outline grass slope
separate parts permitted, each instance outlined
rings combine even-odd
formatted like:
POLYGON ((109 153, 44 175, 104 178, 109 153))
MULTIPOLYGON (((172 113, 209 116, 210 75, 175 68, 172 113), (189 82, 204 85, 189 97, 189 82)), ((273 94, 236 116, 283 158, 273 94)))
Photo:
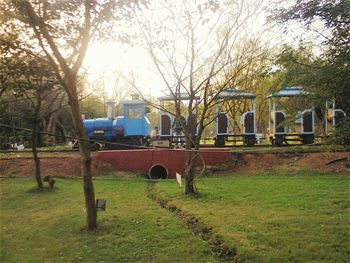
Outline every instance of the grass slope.
POLYGON ((226 243, 237 248, 238 253, 243 261, 247 260, 255 262, 284 262, 288 261, 307 262, 313 261, 340 262, 350 262, 349 220, 350 216, 350 177, 337 175, 307 175, 295 176, 243 176, 212 178, 198 181, 197 186, 201 194, 199 199, 193 200, 184 196, 183 191, 174 182, 164 181, 156 185, 158 194, 163 198, 180 209, 201 219, 207 225, 213 227, 213 231, 223 237, 226 243))
POLYGON ((94 233, 87 233, 84 229, 85 220, 82 187, 82 181, 74 179, 57 180, 56 184, 58 188, 53 191, 38 192, 37 190, 30 190, 35 184, 33 180, 25 179, 1 179, 1 243, 0 262, 7 262, 149 262, 193 262, 216 261, 206 243, 198 239, 180 222, 173 218, 171 214, 149 199, 146 193, 147 185, 144 181, 138 180, 129 181, 116 179, 104 180, 95 180, 96 197, 107 199, 107 212, 99 212, 98 217, 99 229, 94 233))

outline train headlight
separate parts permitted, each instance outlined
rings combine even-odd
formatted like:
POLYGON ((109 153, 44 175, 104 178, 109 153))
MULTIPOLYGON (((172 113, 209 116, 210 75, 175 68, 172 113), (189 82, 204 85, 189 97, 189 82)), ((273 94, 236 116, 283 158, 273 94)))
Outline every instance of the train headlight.
POLYGON ((104 130, 94 130, 94 134, 97 135, 103 135, 104 134, 104 130))

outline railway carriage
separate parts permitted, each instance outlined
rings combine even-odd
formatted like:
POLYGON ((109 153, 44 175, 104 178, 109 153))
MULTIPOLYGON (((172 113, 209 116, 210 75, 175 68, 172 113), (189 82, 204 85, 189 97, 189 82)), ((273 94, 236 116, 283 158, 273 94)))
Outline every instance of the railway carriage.
POLYGON ((251 93, 245 92, 244 90, 237 88, 230 88, 232 89, 227 89, 220 93, 217 98, 218 104, 217 108, 216 129, 215 145, 219 147, 225 146, 226 142, 243 142, 243 145, 249 146, 253 146, 256 142, 256 135, 257 131, 256 126, 256 95, 251 93), (233 114, 229 114, 230 108, 224 107, 225 104, 230 101, 236 104, 239 101, 244 101, 247 107, 240 115, 238 108, 236 110, 233 114), (241 127, 234 127, 234 123, 239 123, 241 127), (235 130, 237 132, 232 132, 235 130))
POLYGON ((285 111, 287 109, 281 109, 281 104, 280 100, 284 98, 303 98, 313 96, 313 94, 304 90, 300 87, 285 87, 285 88, 268 96, 269 100, 269 131, 270 140, 273 145, 280 146, 284 143, 287 143, 291 141, 300 141, 304 144, 310 144, 314 142, 315 136, 315 114, 314 107, 310 107, 305 109, 305 105, 298 105, 302 109, 294 116, 288 116, 285 111))
MULTIPOLYGON (((185 137, 182 131, 181 122, 187 125, 188 121, 188 116, 182 120, 176 119, 176 117, 162 110, 160 112, 160 121, 159 125, 160 129, 159 139, 161 140, 154 141, 154 145, 165 147, 169 147, 173 145, 185 145, 185 137)), ((160 105, 164 108, 166 103, 171 103, 175 100, 173 96, 163 96, 158 98, 160 105)), ((190 100, 189 94, 181 93, 179 97, 180 97, 181 102, 185 102, 190 100)), ((200 98, 199 96, 195 96, 194 99, 195 105, 198 105, 200 98)), ((196 127, 194 133, 196 136, 198 132, 198 127, 196 127)))

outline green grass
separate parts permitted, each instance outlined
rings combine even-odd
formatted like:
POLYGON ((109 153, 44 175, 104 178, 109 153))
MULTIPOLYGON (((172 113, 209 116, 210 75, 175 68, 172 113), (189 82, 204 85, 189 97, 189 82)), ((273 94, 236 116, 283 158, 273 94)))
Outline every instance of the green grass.
MULTIPOLYGON (((96 197, 107 199, 107 211, 98 213, 99 229, 95 232, 89 233, 84 230, 85 219, 82 183, 79 179, 57 179, 57 188, 52 191, 39 192, 33 189, 35 182, 31 179, 1 178, 1 213, 0 262, 174 262, 215 262, 219 260, 212 255, 207 243, 194 236, 173 214, 162 208, 147 197, 147 182, 141 179, 122 179, 109 177, 95 180, 96 197)), ((279 172, 283 175, 265 175, 225 176, 218 178, 206 178, 198 180, 196 184, 200 192, 200 199, 191 199, 183 195, 184 189, 179 187, 174 180, 166 180, 156 183, 154 187, 159 196, 179 208, 187 214, 196 216, 229 246, 236 248, 242 261, 265 262, 349 262, 350 258, 349 250, 350 244, 349 230, 350 208, 350 176, 342 174, 310 174, 301 171, 289 176, 286 172, 279 172)))
POLYGON ((345 175, 309 175, 294 176, 242 176, 214 178, 202 180, 197 183, 200 193, 200 198, 193 200, 182 195, 183 189, 178 187, 173 181, 164 181, 157 184, 157 191, 160 196, 187 213, 192 214, 200 219, 207 225, 213 227, 213 232, 222 236, 227 244, 236 248, 243 260, 270 262, 283 262, 287 261, 308 262, 312 261, 339 262, 350 262, 350 245, 349 229, 350 209, 350 177, 345 175))
POLYGON ((147 183, 140 179, 131 180, 109 179, 95 181, 96 197, 107 199, 107 211, 98 213, 98 230, 93 233, 87 233, 84 229, 85 220, 82 187, 82 181, 75 179, 58 179, 56 183, 58 188, 52 191, 39 192, 31 189, 35 184, 33 180, 25 179, 1 179, 1 246, 0 262, 7 262, 136 262, 159 262, 188 261, 192 262, 215 261, 207 244, 196 237, 167 211, 149 199, 146 193, 147 183))

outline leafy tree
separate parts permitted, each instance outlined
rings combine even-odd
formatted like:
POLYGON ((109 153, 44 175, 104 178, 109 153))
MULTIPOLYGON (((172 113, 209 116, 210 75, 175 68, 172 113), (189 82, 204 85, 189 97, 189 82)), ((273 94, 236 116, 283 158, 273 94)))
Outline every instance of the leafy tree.
MULTIPOLYGON (((282 8, 275 10, 274 18, 276 18, 282 23, 290 21, 297 21, 304 25, 307 30, 313 31, 323 38, 322 46, 324 51, 317 61, 311 61, 311 64, 304 64, 309 66, 309 74, 304 76, 309 82, 308 84, 317 87, 317 93, 324 98, 335 99, 338 105, 342 108, 349 114, 350 110, 349 97, 350 99, 350 4, 350 0, 300 0, 288 8, 282 8), (323 29, 316 25, 323 22, 323 29)), ((297 63, 303 63, 297 59, 299 58, 290 53, 289 60, 297 63)))
POLYGON ((6 45, 11 52, 21 50, 48 64, 55 73, 67 95, 72 114, 73 122, 78 136, 83 139, 79 141, 82 164, 82 175, 83 175, 87 222, 87 229, 92 230, 97 227, 94 189, 90 170, 91 160, 90 146, 86 132, 82 122, 81 112, 79 104, 77 85, 79 69, 81 68, 88 46, 91 40, 99 38, 105 38, 111 35, 116 25, 108 22, 124 17, 128 17, 127 9, 134 1, 90 0, 81 1, 17 0, 5 0, 0 2, 1 32, 1 45, 6 45))
POLYGON ((84 99, 80 103, 82 111, 85 115, 85 118, 88 119, 105 117, 106 113, 105 112, 104 106, 104 102, 102 98, 98 96, 94 95, 89 95, 91 96, 88 96, 84 99))
MULTIPOLYGON (((30 126, 34 131, 38 130, 43 119, 60 109, 65 98, 62 88, 59 84, 54 74, 47 65, 41 64, 29 57, 17 56, 15 65, 10 65, 8 64, 6 81, 3 82, 4 87, 12 93, 9 98, 12 99, 12 103, 17 103, 13 113, 11 114, 16 114, 22 120, 30 124, 30 126)), ((36 132, 32 132, 31 137, 31 144, 33 156, 35 164, 35 177, 39 189, 43 188, 42 178, 41 180, 40 160, 38 156, 37 149, 40 135, 36 132)))

